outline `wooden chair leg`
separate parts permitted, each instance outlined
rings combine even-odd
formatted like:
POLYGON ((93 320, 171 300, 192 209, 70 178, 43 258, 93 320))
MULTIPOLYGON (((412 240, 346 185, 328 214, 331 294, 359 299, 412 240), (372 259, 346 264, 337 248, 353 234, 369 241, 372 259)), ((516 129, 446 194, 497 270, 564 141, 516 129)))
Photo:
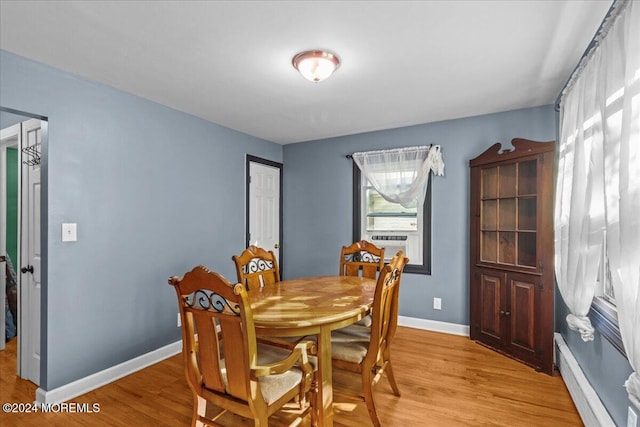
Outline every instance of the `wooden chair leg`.
POLYGON ((200 417, 206 417, 206 410, 207 404, 205 399, 201 397, 194 393, 194 404, 192 422, 192 427, 203 427, 206 425, 201 421, 200 417))
POLYGON ((254 421, 254 426, 257 427, 268 427, 268 417, 265 415, 267 414, 261 414, 255 418, 254 421))
POLYGON ((388 380, 393 391, 395 395, 399 397, 401 395, 396 381, 390 360, 387 360, 385 371, 388 380))
POLYGON ((375 404, 373 398, 373 389, 372 378, 370 369, 364 369, 361 375, 362 379, 362 387, 364 398, 370 417, 372 423, 374 427, 382 427, 376 411, 375 404))
POLYGON ((310 396, 309 400, 311 405, 311 426, 316 427, 318 424, 318 415, 319 407, 320 403, 318 399, 318 384, 317 379, 314 374, 314 378, 311 385, 310 392, 310 396))

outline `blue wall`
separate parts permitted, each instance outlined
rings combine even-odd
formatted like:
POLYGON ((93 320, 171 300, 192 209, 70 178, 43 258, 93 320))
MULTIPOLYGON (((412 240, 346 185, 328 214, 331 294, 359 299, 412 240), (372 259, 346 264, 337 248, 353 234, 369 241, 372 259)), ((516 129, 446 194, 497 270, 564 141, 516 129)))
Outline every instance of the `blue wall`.
POLYGON ((47 234, 48 274, 43 285, 42 362, 41 388, 49 390, 130 359, 180 339, 175 294, 166 281, 172 275, 181 275, 200 262, 231 278, 236 276, 230 256, 244 249, 245 153, 282 162, 282 147, 220 126, 94 82, 52 68, 0 50, 0 106, 49 117, 48 142, 43 149, 47 157, 43 167, 43 220, 47 234), (77 222, 78 242, 61 243, 61 225, 65 222, 77 222))
POLYGON ((496 142, 509 146, 511 139, 518 137, 542 141, 555 140, 555 117, 552 105, 534 108, 361 134, 284 146, 284 232, 287 244, 284 248, 284 275, 289 278, 311 274, 334 274, 338 272, 339 248, 352 241, 352 162, 344 157, 354 152, 399 147, 434 144, 441 144, 445 165, 445 176, 432 178, 432 275, 404 274, 400 296, 400 315, 466 325, 469 323, 468 247, 469 235, 469 173, 468 162, 496 142), (433 310, 433 297, 442 297, 442 311, 433 310))

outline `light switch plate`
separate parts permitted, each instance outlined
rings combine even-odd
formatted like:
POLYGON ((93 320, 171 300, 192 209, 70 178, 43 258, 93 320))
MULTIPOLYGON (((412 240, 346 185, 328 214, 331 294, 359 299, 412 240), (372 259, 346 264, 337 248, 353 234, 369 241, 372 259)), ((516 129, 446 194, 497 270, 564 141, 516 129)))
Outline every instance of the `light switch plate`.
POLYGON ((64 242, 68 242, 77 241, 77 224, 75 223, 63 223, 62 226, 62 241, 64 242))

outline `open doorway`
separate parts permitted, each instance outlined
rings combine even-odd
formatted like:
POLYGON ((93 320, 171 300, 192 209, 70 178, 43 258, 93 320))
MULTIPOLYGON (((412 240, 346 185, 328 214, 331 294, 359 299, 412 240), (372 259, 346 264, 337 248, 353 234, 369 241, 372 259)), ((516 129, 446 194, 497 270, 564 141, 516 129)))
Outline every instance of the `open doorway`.
POLYGON ((4 349, 6 345, 13 346, 16 356, 17 375, 40 385, 41 298, 41 278, 40 187, 40 168, 43 139, 46 135, 47 123, 43 118, 35 118, 16 112, 0 108, 0 257, 0 273, 1 279, 0 306, 2 310, 0 328, 3 337, 0 349, 4 349))

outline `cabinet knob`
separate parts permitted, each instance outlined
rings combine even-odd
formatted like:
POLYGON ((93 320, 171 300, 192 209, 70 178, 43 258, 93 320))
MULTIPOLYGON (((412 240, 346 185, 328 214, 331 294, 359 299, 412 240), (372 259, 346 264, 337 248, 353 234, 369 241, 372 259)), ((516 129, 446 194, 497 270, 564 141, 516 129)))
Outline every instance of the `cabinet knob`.
POLYGON ((505 311, 504 310, 500 310, 499 314, 500 312, 500 315, 505 315, 505 311))
POLYGON ((509 316, 511 313, 508 311, 506 311, 505 314, 507 316, 509 316))

